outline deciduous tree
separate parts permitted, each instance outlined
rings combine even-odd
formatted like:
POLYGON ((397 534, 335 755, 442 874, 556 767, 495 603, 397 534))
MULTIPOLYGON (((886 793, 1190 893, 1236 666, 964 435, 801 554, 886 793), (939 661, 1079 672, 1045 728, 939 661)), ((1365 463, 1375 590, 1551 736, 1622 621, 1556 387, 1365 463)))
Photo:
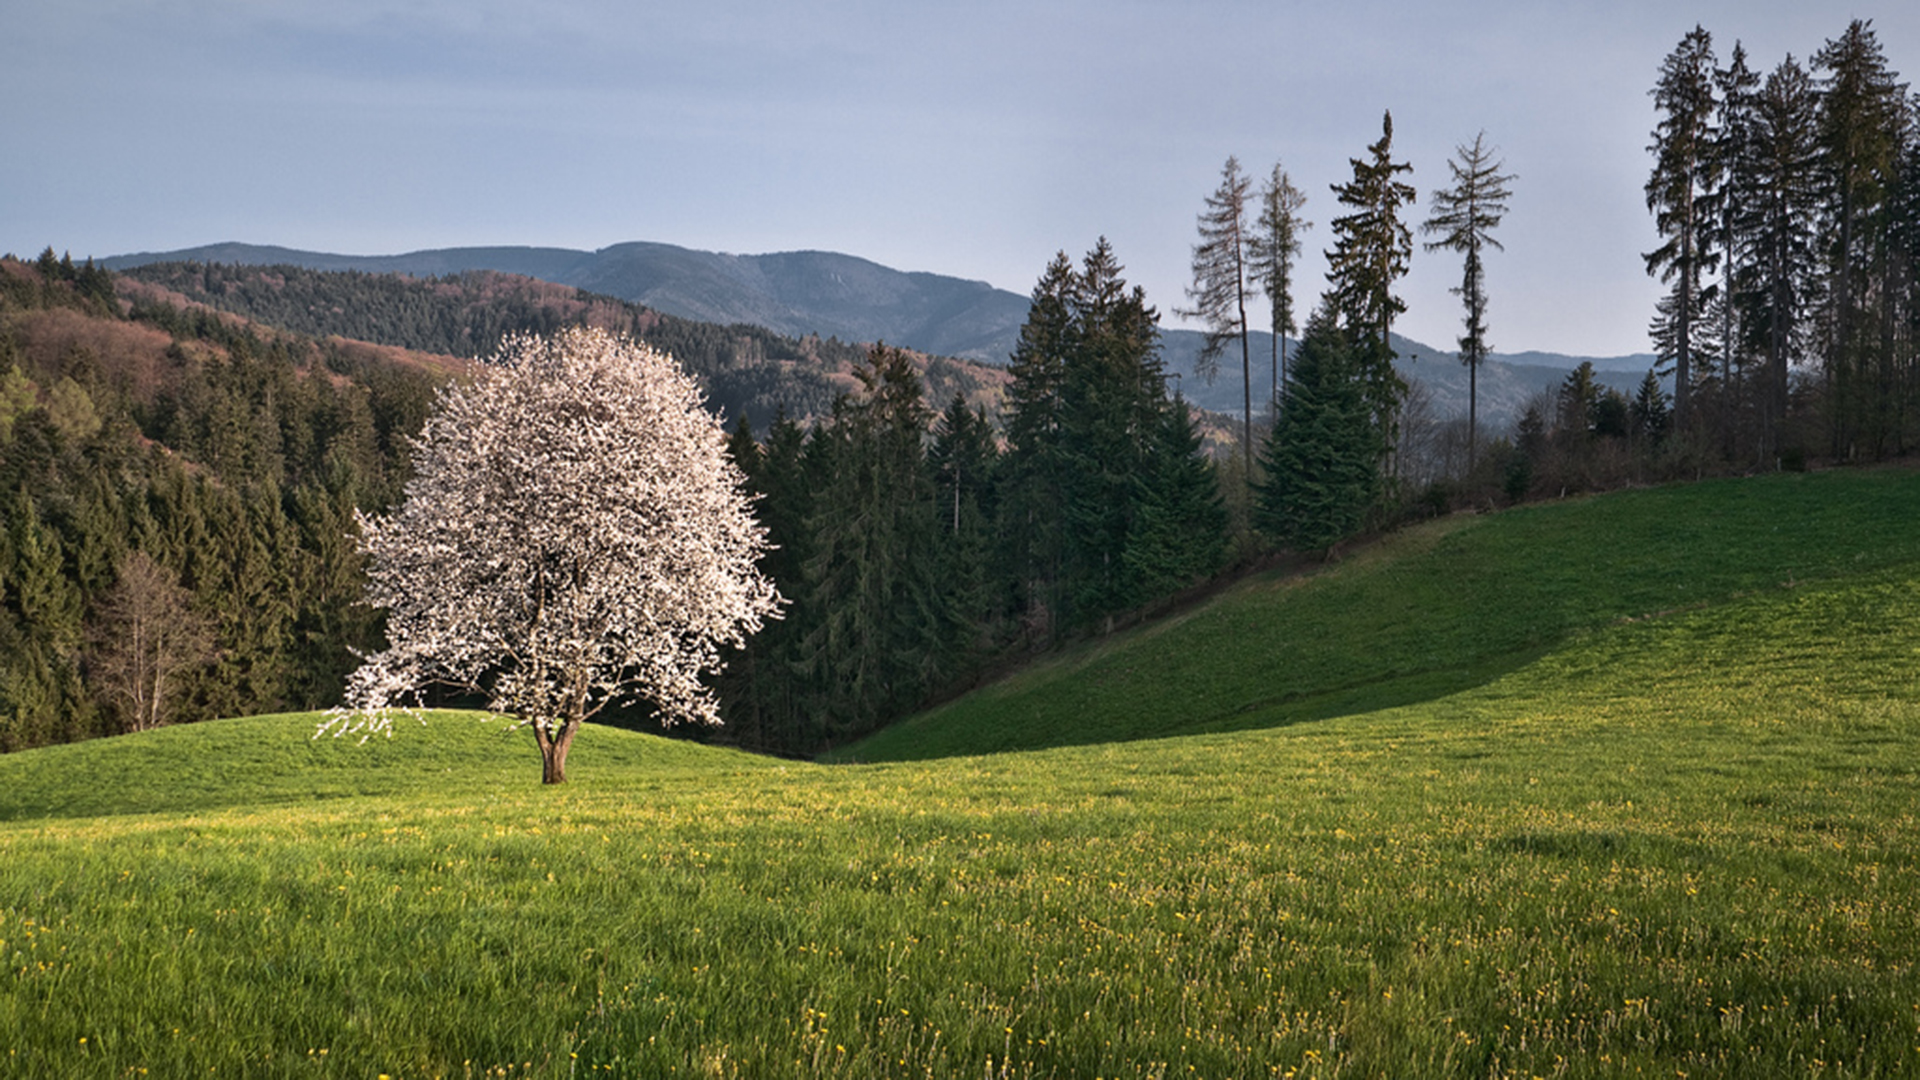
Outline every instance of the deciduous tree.
POLYGON ((395 704, 417 702, 422 689, 439 683, 484 693, 492 707, 533 730, 542 755, 544 783, 563 782, 567 752, 582 723, 609 705, 639 698, 652 704, 663 722, 717 722, 715 702, 700 677, 717 666, 722 645, 738 645, 777 609, 779 595, 754 565, 764 543, 717 421, 701 408, 698 387, 662 353, 596 329, 569 329, 549 338, 515 337, 467 384, 445 388, 413 447, 414 470, 403 504, 392 515, 359 517, 369 566, 368 602, 387 610, 388 648, 368 658, 349 680, 346 704, 322 723, 321 732, 390 731, 395 704))
POLYGON ((212 659, 215 653, 212 629, 206 617, 191 607, 191 595, 180 583, 177 574, 154 561, 146 552, 134 551, 123 561, 118 581, 106 594, 94 623, 96 646, 93 669, 95 680, 121 709, 127 731, 148 731, 167 722, 179 676, 212 659))

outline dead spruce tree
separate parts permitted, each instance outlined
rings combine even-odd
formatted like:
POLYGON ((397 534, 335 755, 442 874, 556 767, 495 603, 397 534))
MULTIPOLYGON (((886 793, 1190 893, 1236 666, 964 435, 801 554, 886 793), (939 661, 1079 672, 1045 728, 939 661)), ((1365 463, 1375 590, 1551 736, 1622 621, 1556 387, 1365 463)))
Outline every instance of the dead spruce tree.
POLYGON ((491 708, 532 729, 542 755, 544 783, 564 782, 566 755, 582 723, 610 705, 644 700, 664 722, 718 722, 716 704, 699 676, 718 667, 720 646, 739 644, 777 610, 778 593, 754 566, 766 542, 725 448, 722 425, 702 408, 698 388, 665 354, 596 329, 569 329, 550 338, 512 337, 470 383, 446 388, 413 446, 414 477, 394 514, 360 517, 361 542, 369 561, 368 602, 387 611, 388 648, 367 658, 349 681, 346 702, 321 725, 321 732, 391 733, 395 706, 417 709, 423 689, 438 685, 485 694, 491 708))

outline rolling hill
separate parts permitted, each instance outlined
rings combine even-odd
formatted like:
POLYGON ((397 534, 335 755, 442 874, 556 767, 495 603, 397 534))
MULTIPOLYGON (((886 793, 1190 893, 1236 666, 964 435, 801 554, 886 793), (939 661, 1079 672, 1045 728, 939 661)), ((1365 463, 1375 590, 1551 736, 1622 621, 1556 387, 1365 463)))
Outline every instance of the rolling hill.
POLYGON ((596 727, 581 736, 574 783, 543 790, 529 745, 449 714, 368 747, 308 740, 314 716, 244 718, 0 757, 0 1041, 10 1075, 100 1077, 148 1074, 803 1077, 1028 1076, 1911 1075, 1920 998, 1920 697, 1910 673, 1920 642, 1920 546, 1910 529, 1920 475, 1879 470, 1789 475, 1629 492, 1429 524, 1315 575, 1255 578, 1169 620, 1095 644, 934 713, 860 753, 916 760, 857 766, 768 761, 596 727))

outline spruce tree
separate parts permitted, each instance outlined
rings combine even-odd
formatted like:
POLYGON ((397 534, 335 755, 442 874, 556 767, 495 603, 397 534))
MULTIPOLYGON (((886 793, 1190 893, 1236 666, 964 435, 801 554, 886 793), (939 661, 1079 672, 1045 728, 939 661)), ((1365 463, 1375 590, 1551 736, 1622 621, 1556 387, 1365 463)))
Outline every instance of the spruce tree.
POLYGON ((1156 313, 1137 286, 1129 288, 1104 236, 1085 258, 1071 298, 1075 332, 1063 386, 1063 458, 1066 464, 1064 569, 1069 623, 1087 625, 1138 604, 1143 598, 1124 561, 1128 533, 1134 526, 1134 479, 1145 467, 1154 425, 1165 398, 1156 313))
POLYGON ((1077 334, 1072 305, 1077 275, 1065 252, 1055 255, 1033 290, 1030 307, 1009 365, 1011 380, 1006 393, 1005 430, 1007 449, 1004 466, 1006 493, 998 508, 1006 574, 1013 579, 1027 634, 1040 640, 1049 636, 1063 606, 1060 590, 1063 544, 1061 522, 1065 512, 1064 388, 1068 359, 1076 347, 1077 334))
POLYGON ((1854 20, 1839 38, 1829 41, 1814 58, 1815 67, 1824 73, 1818 84, 1819 139, 1826 210, 1822 244, 1830 286, 1826 296, 1826 374, 1834 453, 1847 458, 1863 450, 1878 457, 1890 451, 1897 435, 1893 409, 1900 391, 1895 381, 1895 359, 1885 345, 1886 290, 1883 272, 1887 266, 1890 198, 1906 119, 1906 88, 1891 71, 1869 21, 1854 20))
POLYGON ((1238 339, 1243 365, 1243 447, 1246 462, 1252 461, 1250 356, 1245 302, 1253 269, 1249 266, 1253 231, 1245 210, 1251 179, 1241 172, 1236 156, 1227 157, 1218 188, 1208 196, 1197 223, 1200 240, 1192 249, 1192 283, 1186 292, 1195 307, 1175 312, 1183 317, 1201 319, 1207 327, 1204 342, 1195 367, 1210 383, 1217 376, 1220 354, 1232 340, 1238 339))
POLYGON ((1486 338, 1485 314, 1487 307, 1481 251, 1486 247, 1505 250, 1492 234, 1506 211, 1513 175, 1499 173, 1504 164, 1493 160, 1496 151, 1485 145, 1483 131, 1470 146, 1456 146, 1456 158, 1448 162, 1454 181, 1451 187, 1433 192, 1434 210, 1422 227, 1423 232, 1442 237, 1425 245, 1428 251, 1445 249, 1461 253, 1465 259, 1462 284, 1450 291, 1461 297, 1465 306, 1465 333, 1458 339, 1460 358, 1469 371, 1468 472, 1472 472, 1477 448, 1477 372, 1491 350, 1486 338))
POLYGON ((1135 479, 1137 512, 1124 555, 1128 570, 1145 598, 1161 597, 1214 574, 1219 568, 1224 554, 1227 517, 1214 464, 1201 452, 1202 440, 1185 400, 1177 396, 1160 414, 1145 468, 1135 479))
POLYGON ((1656 371, 1650 368, 1638 386, 1629 408, 1629 435, 1651 446, 1658 446, 1665 438, 1669 420, 1668 399, 1656 371))
POLYGON ((1307 201, 1279 162, 1261 191, 1261 207, 1250 251, 1255 274, 1271 305, 1272 369, 1269 407, 1276 410, 1287 367, 1287 337, 1296 333, 1292 275, 1301 247, 1301 234, 1313 226, 1299 214, 1307 201))
POLYGON ((1259 486, 1256 525, 1279 541, 1299 551, 1319 551, 1330 557, 1337 543, 1359 531, 1379 493, 1379 440, 1368 396, 1367 374, 1356 355, 1355 343, 1341 327, 1329 302, 1324 302, 1309 320, 1282 393, 1282 405, 1262 456, 1267 479, 1259 486))
POLYGON ((939 564, 936 572, 952 612, 953 650, 959 663, 968 664, 985 653, 995 640, 1000 591, 996 587, 992 549, 997 451, 993 429, 983 410, 969 409, 963 399, 955 397, 936 423, 927 463, 933 474, 939 541, 934 556, 939 564))
POLYGON ((1721 253, 1719 282, 1710 288, 1713 343, 1717 346, 1710 359, 1704 357, 1698 377, 1712 377, 1718 403, 1717 422, 1730 459, 1738 442, 1737 419, 1745 392, 1743 377, 1749 358, 1745 348, 1749 336, 1743 323, 1747 308, 1739 294, 1740 282, 1749 275, 1741 257, 1750 247, 1741 233, 1746 221, 1739 208, 1750 197, 1752 182, 1747 170, 1752 157, 1751 145, 1757 133, 1756 97, 1760 79, 1748 66, 1744 45, 1736 40, 1728 65, 1715 71, 1716 114, 1713 127, 1714 187, 1703 197, 1702 210, 1710 220, 1713 246, 1721 253))
POLYGON ((1715 62, 1710 33, 1697 25, 1665 60, 1652 95, 1660 115, 1650 148, 1656 161, 1644 192, 1663 243, 1644 257, 1648 273, 1672 285, 1672 291, 1660 301, 1651 331, 1656 351, 1663 364, 1670 364, 1675 375, 1674 424, 1684 432, 1691 424, 1691 397, 1700 335, 1704 279, 1715 267, 1714 223, 1701 198, 1714 184, 1715 62))
POLYGON ((804 645, 819 717, 830 740, 858 737, 918 702, 946 676, 952 632, 930 554, 938 537, 938 519, 924 445, 930 419, 918 376, 905 352, 877 345, 854 374, 862 386, 858 394, 842 399, 826 431, 815 438, 831 439, 833 468, 817 498, 807 529, 814 548, 807 566, 808 590, 819 614, 804 645))
POLYGON ((1412 170, 1409 164, 1392 160, 1393 121, 1390 112, 1384 115, 1382 137, 1368 148, 1368 159, 1350 159, 1354 177, 1349 183, 1332 186, 1339 201, 1353 211, 1332 221, 1335 247, 1327 253, 1330 296, 1351 345, 1351 360, 1360 376, 1376 438, 1376 460, 1386 461, 1398 440, 1398 414, 1407 387, 1392 364, 1396 356, 1390 338, 1393 320, 1407 309, 1404 301, 1393 292, 1398 281, 1408 270, 1412 248, 1411 232, 1402 218, 1403 208, 1415 202, 1416 189, 1396 177, 1412 170))
POLYGON ((1810 76, 1790 55, 1770 73, 1754 98, 1752 127, 1738 173, 1742 179, 1734 209, 1735 295, 1742 308, 1747 347, 1764 358, 1764 373, 1757 399, 1760 404, 1763 452, 1771 457, 1780 454, 1781 426, 1787 413, 1789 372, 1804 354, 1811 313, 1820 289, 1814 232, 1820 207, 1816 101, 1810 76))

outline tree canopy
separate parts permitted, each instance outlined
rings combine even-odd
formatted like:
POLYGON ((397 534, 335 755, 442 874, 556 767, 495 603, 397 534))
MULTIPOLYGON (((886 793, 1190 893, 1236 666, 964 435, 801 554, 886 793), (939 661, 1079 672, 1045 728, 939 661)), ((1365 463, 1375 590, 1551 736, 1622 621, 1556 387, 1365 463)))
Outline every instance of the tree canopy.
POLYGON ((702 409, 697 388, 664 354, 599 330, 575 327, 548 338, 513 337, 470 384, 447 387, 412 447, 415 476, 393 514, 359 517, 369 564, 368 602, 387 610, 388 648, 370 657, 349 681, 346 701, 321 730, 391 731, 392 706, 417 701, 422 690, 437 683, 483 693, 491 707, 534 729, 548 783, 563 782, 566 752, 581 723, 608 706, 642 697, 664 721, 719 722, 715 701, 700 677, 718 666, 721 645, 738 646, 776 610, 779 595, 754 564, 765 545, 717 420, 702 409))

